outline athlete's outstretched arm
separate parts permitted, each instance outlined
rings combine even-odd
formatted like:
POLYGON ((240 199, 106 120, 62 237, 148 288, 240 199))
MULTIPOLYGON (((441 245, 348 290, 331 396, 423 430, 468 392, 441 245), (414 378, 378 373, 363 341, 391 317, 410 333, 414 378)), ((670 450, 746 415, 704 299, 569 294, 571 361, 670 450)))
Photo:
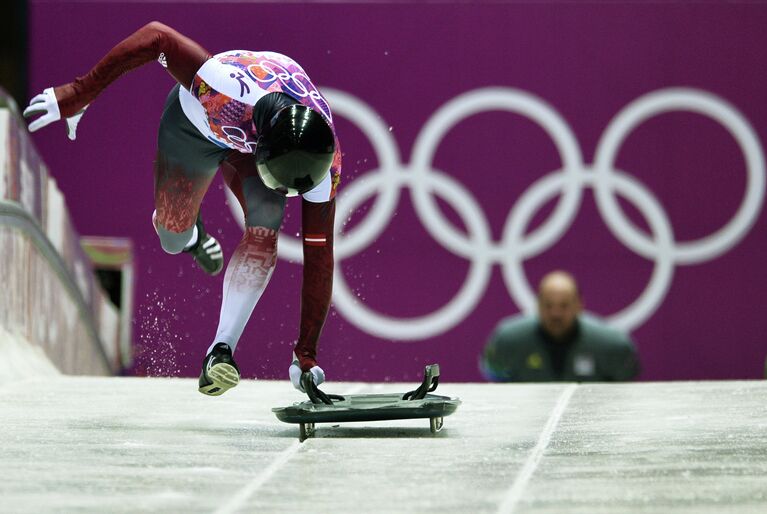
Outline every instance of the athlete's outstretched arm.
POLYGON ((335 213, 335 198, 331 198, 328 202, 318 203, 302 200, 303 253, 304 257, 301 305, 301 317, 299 338, 295 348, 295 353, 298 358, 301 371, 308 371, 317 364, 316 357, 318 340, 329 310, 332 293, 334 259, 333 254, 333 229, 335 213))
POLYGON ((46 113, 30 125, 30 130, 34 131, 57 119, 74 117, 86 107, 111 83, 123 74, 144 64, 161 58, 169 73, 188 90, 196 73, 210 55, 203 47, 169 27, 154 20, 140 29, 118 44, 85 75, 77 78, 73 82, 49 89, 34 98, 24 114, 28 116, 46 113))
POLYGON ((53 88, 63 117, 71 116, 93 101, 100 92, 123 74, 148 62, 156 60, 163 54, 170 74, 188 90, 196 73, 209 56, 208 52, 198 44, 169 27, 154 20, 140 29, 118 44, 83 77, 78 77, 74 82, 53 88))

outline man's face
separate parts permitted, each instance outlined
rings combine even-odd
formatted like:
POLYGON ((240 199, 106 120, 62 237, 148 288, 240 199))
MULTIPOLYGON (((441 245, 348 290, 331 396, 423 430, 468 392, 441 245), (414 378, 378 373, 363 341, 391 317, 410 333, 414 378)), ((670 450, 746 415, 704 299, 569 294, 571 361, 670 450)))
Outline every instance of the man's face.
POLYGON ((559 288, 550 288, 540 292, 538 300, 539 315, 540 321, 545 332, 554 339, 561 339, 573 329, 578 316, 581 310, 581 303, 576 292, 569 289, 559 288))

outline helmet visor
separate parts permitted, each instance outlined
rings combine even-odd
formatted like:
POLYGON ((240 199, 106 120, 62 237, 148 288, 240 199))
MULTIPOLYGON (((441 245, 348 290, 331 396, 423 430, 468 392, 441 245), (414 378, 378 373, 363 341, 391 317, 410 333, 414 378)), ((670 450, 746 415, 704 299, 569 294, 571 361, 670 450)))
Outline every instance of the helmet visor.
POLYGON ((305 152, 296 151, 274 158, 263 158, 257 148, 256 155, 256 167, 259 177, 266 187, 286 196, 290 197, 305 193, 317 186, 328 174, 332 161, 332 155, 326 156, 311 155, 305 152))

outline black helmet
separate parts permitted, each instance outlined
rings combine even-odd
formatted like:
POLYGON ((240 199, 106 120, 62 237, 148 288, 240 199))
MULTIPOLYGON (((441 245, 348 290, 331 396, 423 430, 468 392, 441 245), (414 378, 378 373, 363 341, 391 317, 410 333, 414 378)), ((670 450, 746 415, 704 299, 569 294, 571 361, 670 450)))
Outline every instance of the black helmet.
POLYGON ((279 110, 271 119, 260 135, 255 152, 256 168, 261 179, 266 186, 287 196, 293 196, 307 192, 320 183, 328 173, 333 160, 335 149, 334 135, 329 125, 319 113, 301 104, 293 104, 279 110))

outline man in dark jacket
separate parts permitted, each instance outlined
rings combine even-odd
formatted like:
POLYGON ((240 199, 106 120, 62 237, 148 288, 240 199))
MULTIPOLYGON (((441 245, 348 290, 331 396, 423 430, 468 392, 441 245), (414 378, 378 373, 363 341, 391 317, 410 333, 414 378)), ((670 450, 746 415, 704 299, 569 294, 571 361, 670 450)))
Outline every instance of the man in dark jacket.
POLYGON ((575 279, 568 272, 556 271, 546 275, 540 283, 538 298, 538 316, 516 316, 502 320, 496 328, 480 357, 480 366, 487 379, 495 381, 622 381, 634 379, 639 369, 635 347, 628 336, 592 316, 582 314, 582 303, 575 279))

